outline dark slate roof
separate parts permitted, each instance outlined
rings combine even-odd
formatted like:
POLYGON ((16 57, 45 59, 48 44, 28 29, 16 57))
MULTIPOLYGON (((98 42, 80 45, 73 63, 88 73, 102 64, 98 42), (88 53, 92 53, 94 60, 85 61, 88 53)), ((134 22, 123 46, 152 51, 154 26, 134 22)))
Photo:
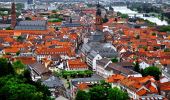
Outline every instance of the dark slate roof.
POLYGON ((0 24, 0 28, 6 28, 11 26, 11 24, 0 24))
POLYGON ((46 25, 46 21, 36 20, 38 21, 21 21, 17 24, 19 25, 23 25, 23 26, 27 25, 32 26, 42 26, 46 25))
POLYGON ((104 41, 104 36, 102 35, 92 35, 91 37, 90 35, 90 40, 88 41, 93 42, 100 42, 104 41))
POLYGON ((15 30, 46 30, 47 28, 47 21, 38 20, 36 21, 21 21, 18 23, 17 24, 15 27, 15 30))
POLYGON ((95 58, 98 53, 93 50, 86 56, 91 59, 95 58))
POLYGON ((123 66, 124 67, 125 66, 129 66, 129 67, 133 66, 133 63, 129 62, 119 62, 116 64, 123 66))
POLYGON ((114 63, 110 63, 108 66, 107 68, 106 66, 106 71, 107 69, 110 70, 114 70, 112 71, 117 73, 115 74, 121 74, 126 76, 136 74, 140 74, 132 70, 124 68, 123 67, 119 65, 114 63))
POLYGON ((96 31, 92 33, 89 39, 89 42, 103 42, 105 38, 104 35, 105 34, 101 31, 96 31))
POLYGON ((85 53, 90 52, 91 48, 88 44, 83 44, 83 45, 81 49, 82 52, 85 53))
POLYGON ((103 57, 111 58, 119 56, 118 55, 118 54, 114 49, 112 44, 108 43, 102 43, 96 42, 92 42, 90 43, 84 44, 82 47, 81 51, 84 53, 89 53, 88 56, 91 57, 95 57, 92 55, 97 55, 98 54, 102 56, 103 57))
POLYGON ((46 80, 41 83, 43 84, 50 88, 61 87, 63 87, 63 84, 61 80, 57 77, 52 76, 50 77, 46 80))
POLYGON ((104 66, 110 62, 110 60, 106 58, 104 58, 102 59, 97 61, 97 64, 104 67, 104 66))
POLYGON ((80 27, 82 25, 79 23, 74 23, 76 22, 71 23, 67 22, 63 22, 61 25, 61 27, 80 27))

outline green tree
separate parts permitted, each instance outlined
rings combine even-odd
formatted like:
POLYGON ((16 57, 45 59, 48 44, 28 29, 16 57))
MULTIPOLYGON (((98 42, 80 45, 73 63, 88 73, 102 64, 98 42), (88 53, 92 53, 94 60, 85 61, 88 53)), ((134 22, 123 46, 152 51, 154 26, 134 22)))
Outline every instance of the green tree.
POLYGON ((16 5, 16 9, 17 11, 21 11, 24 7, 24 4, 22 3, 17 3, 16 5))
POLYGON ((170 33, 170 26, 161 26, 157 29, 161 32, 168 32, 169 31, 170 33))
POLYGON ((23 78, 25 78, 27 82, 27 83, 31 83, 32 81, 31 74, 29 70, 27 69, 28 70, 24 70, 23 74, 23 78))
POLYGON ((2 100, 34 100, 38 99, 36 100, 41 100, 43 96, 43 93, 36 91, 36 87, 32 85, 28 84, 25 84, 23 80, 21 80, 16 77, 11 76, 8 76, 0 78, 0 86, 1 84, 0 92, 0 96, 2 100))
POLYGON ((33 20, 29 17, 25 17, 25 20, 33 20))
POLYGON ((54 29, 57 31, 60 29, 57 27, 54 29))
POLYGON ((122 13, 121 18, 127 19, 129 16, 127 14, 123 14, 122 13))
POLYGON ((122 14, 121 12, 117 12, 117 15, 121 17, 122 18, 127 19, 129 17, 128 14, 122 14))
POLYGON ((115 87, 116 88, 110 89, 108 91, 109 95, 108 93, 108 98, 106 99, 111 100, 128 100, 129 98, 127 92, 124 92, 119 89, 115 87))
POLYGON ((85 70, 84 73, 86 77, 89 76, 90 76, 94 73, 90 70, 85 70))
POLYGON ((93 87, 89 90, 90 100, 104 100, 108 97, 109 91, 107 90, 111 89, 111 85, 108 83, 107 83, 103 80, 101 81, 100 81, 99 85, 97 85, 93 87))
POLYGON ((22 42, 26 39, 24 37, 20 36, 18 36, 17 39, 18 42, 22 42))
POLYGON ((134 65, 134 69, 136 72, 140 72, 139 62, 137 60, 136 63, 134 65))
POLYGON ((11 63, 6 60, 8 59, 0 58, 0 77, 12 74, 14 75, 15 73, 14 69, 11 64, 11 63))
POLYGON ((6 59, 2 58, 0 58, 0 98, 3 100, 51 100, 50 95, 51 97, 51 94, 47 87, 43 85, 39 82, 33 82, 31 79, 30 72, 28 70, 24 70, 23 73, 24 74, 16 74, 14 70, 14 65, 16 69, 25 69, 25 65, 24 65, 19 61, 17 61, 12 64, 6 59))
POLYGON ((12 30, 12 28, 11 27, 7 27, 6 30, 12 30))
POLYGON ((153 31, 152 36, 156 36, 156 33, 154 32, 153 31))
POLYGON ((17 52, 16 55, 19 56, 20 52, 17 52))
POLYGON ((151 66, 149 67, 144 69, 143 72, 143 76, 148 76, 149 75, 154 77, 156 79, 154 80, 159 80, 160 78, 161 73, 160 69, 155 66, 151 66))
POLYGON ((87 92, 79 90, 77 93, 76 98, 75 100, 128 100, 129 98, 127 93, 123 91, 119 90, 121 89, 115 88, 111 88, 111 85, 110 84, 105 82, 106 81, 100 81, 100 83, 93 86, 89 91, 90 92, 87 92))
POLYGON ((164 52, 170 52, 170 48, 166 48, 165 50, 164 48, 164 52))
POLYGON ((9 15, 10 10, 5 8, 1 9, 3 8, 0 8, 0 15, 2 19, 2 22, 5 23, 5 18, 6 16, 8 21, 8 18, 10 14, 9 15))
POLYGON ((110 60, 114 63, 118 62, 118 59, 117 58, 113 58, 110 60))
POLYGON ((79 91, 77 92, 75 100, 90 100, 89 94, 86 92, 81 90, 77 90, 79 91))
POLYGON ((56 10, 52 10, 52 13, 56 13, 57 11, 56 10))
POLYGON ((99 85, 100 86, 95 86, 89 90, 90 98, 90 100, 105 100, 107 97, 107 91, 105 91, 105 88, 103 86, 99 85))
POLYGON ((21 61, 17 60, 18 61, 13 62, 13 66, 15 70, 16 73, 18 74, 22 74, 24 71, 26 67, 25 66, 21 61))

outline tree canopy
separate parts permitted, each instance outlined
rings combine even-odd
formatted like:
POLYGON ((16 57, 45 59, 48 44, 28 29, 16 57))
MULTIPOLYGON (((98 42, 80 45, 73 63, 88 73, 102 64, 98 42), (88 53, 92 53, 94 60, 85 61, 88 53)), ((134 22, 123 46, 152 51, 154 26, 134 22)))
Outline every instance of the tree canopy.
POLYGON ((109 89, 108 92, 109 93, 108 96, 108 100, 127 100, 129 98, 127 93, 126 92, 122 92, 119 88, 112 88, 114 89, 109 89))
POLYGON ((89 94, 87 92, 80 90, 77 92, 77 95, 75 99, 76 100, 89 100, 89 94))
POLYGON ((136 72, 140 72, 139 62, 137 60, 136 63, 134 65, 134 69, 136 72))
POLYGON ((6 60, 8 59, 0 58, 0 77, 5 76, 10 74, 14 74, 15 73, 14 69, 11 64, 11 63, 6 60))
POLYGON ((161 26, 157 29, 161 32, 168 32, 169 31, 170 33, 170 26, 161 26))
POLYGON ((90 88, 88 92, 83 91, 79 90, 77 93, 76 98, 75 100, 128 100, 129 98, 127 93, 115 87, 116 88, 111 88, 111 85, 110 84, 103 81, 101 81, 99 85, 96 85, 91 88, 91 90, 90 88))
POLYGON ((118 59, 117 58, 113 58, 110 60, 114 63, 118 62, 118 59))
POLYGON ((43 85, 39 82, 33 82, 31 79, 30 72, 28 70, 24 70, 22 74, 15 72, 16 69, 25 69, 25 65, 23 64, 19 61, 17 61, 12 64, 6 59, 2 58, 0 58, 0 98, 3 100, 48 100, 52 99, 50 97, 51 94, 47 87, 43 85))
POLYGON ((64 70, 60 72, 56 72, 55 74, 56 76, 65 78, 70 77, 74 78, 77 77, 89 77, 94 73, 90 70, 80 71, 66 71, 64 70))
POLYGON ((14 62, 13 61, 13 66, 15 70, 16 73, 18 74, 22 74, 22 73, 25 69, 25 65, 20 61, 19 60, 14 62))
POLYGON ((24 42, 25 38, 22 36, 18 36, 17 39, 18 42, 24 42))
POLYGON ((2 77, 0 79, 0 84, 1 86, 0 91, 0 95, 1 99, 6 100, 42 100, 43 98, 43 92, 41 91, 37 91, 37 90, 36 86, 26 83, 24 83, 24 80, 22 80, 16 76, 15 77, 11 75, 10 76, 2 77))
POLYGON ((149 75, 154 77, 156 79, 154 80, 159 80, 160 78, 161 73, 160 69, 154 66, 152 66, 144 69, 142 74, 144 75, 142 76, 148 76, 149 75))
POLYGON ((128 14, 122 14, 121 12, 117 12, 117 15, 121 17, 122 18, 127 19, 129 17, 128 14))

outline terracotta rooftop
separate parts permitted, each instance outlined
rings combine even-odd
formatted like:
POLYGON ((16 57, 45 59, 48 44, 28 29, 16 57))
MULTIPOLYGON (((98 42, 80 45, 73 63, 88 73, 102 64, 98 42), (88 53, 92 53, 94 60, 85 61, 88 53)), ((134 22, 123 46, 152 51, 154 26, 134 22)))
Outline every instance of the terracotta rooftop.
POLYGON ((71 60, 68 60, 68 66, 70 69, 79 68, 83 68, 87 69, 88 68, 87 64, 79 59, 75 59, 71 60))

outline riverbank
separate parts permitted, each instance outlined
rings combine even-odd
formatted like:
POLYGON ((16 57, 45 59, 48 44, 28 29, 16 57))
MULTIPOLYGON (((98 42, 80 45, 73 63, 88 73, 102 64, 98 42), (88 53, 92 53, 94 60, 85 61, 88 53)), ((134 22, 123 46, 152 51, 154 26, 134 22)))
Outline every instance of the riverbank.
POLYGON ((154 16, 148 17, 144 16, 143 17, 144 13, 139 13, 136 11, 132 11, 132 10, 127 8, 127 6, 113 6, 114 11, 116 12, 120 12, 124 14, 128 14, 128 16, 133 17, 135 16, 141 18, 145 20, 147 20, 151 22, 155 23, 160 26, 163 25, 168 25, 168 22, 164 20, 162 22, 159 18, 155 17, 152 17, 154 16))

